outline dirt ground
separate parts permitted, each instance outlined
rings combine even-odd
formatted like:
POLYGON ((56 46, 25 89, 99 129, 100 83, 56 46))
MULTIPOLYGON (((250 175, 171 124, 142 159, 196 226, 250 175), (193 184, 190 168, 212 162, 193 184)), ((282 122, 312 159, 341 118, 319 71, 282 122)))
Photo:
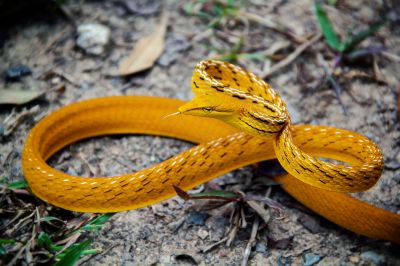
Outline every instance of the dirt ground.
MULTIPOLYGON (((24 105, 0 105, 0 175, 10 182, 22 180, 21 153, 26 136, 35 123, 48 114, 60 107, 80 100, 109 95, 145 95, 170 97, 188 100, 192 97, 190 85, 191 74, 196 63, 207 58, 219 58, 232 53, 232 48, 242 41, 238 51, 233 51, 239 55, 235 62, 262 76, 284 97, 294 123, 322 124, 352 130, 371 138, 382 148, 386 165, 384 173, 377 185, 368 191, 353 196, 400 215, 400 132, 398 124, 398 96, 400 65, 400 30, 392 25, 388 25, 362 43, 360 47, 385 47, 385 52, 341 64, 332 74, 342 89, 340 104, 332 86, 325 79, 324 61, 329 66, 336 55, 321 38, 309 47, 292 62, 271 75, 267 74, 272 66, 285 58, 304 42, 320 32, 312 1, 261 1, 255 0, 236 3, 240 10, 274 22, 291 33, 272 29, 245 16, 225 16, 218 25, 208 26, 205 20, 184 10, 202 1, 123 1, 110 1, 67 1, 62 7, 65 13, 53 22, 37 19, 34 23, 13 25, 0 46, 1 74, 12 66, 23 64, 31 68, 31 74, 14 83, 26 90, 38 89, 46 92, 40 97, 24 105), (150 69, 123 78, 115 75, 121 61, 128 56, 137 41, 153 32, 159 23, 162 11, 169 15, 164 52, 150 69), (90 55, 77 45, 77 27, 86 23, 100 23, 111 30, 110 40, 101 55, 90 55), (28 112, 10 126, 8 122, 24 112, 28 112), (145 3, 127 9, 125 2, 145 3), (245 55, 260 53, 255 57, 245 55)), ((92 247, 102 251, 96 255, 84 256, 80 262, 86 265, 240 265, 250 234, 254 215, 250 215, 247 228, 240 229, 231 246, 227 247, 224 243, 204 252, 205 248, 225 237, 229 228, 229 206, 208 211, 202 209, 199 202, 186 202, 176 197, 155 205, 114 215, 99 232, 89 234, 94 240, 92 247), (203 222, 199 214, 209 213, 209 217, 203 222)), ((285 206, 285 219, 277 219, 274 213, 269 223, 259 230, 255 246, 250 254, 249 265, 400 265, 399 249, 393 244, 366 238, 347 231, 320 217, 298 203, 277 186, 273 186, 271 197, 285 206)), ((74 144, 64 149, 51 159, 52 166, 73 175, 92 176, 96 175, 109 176, 135 171, 162 161, 192 146, 192 144, 166 138, 146 136, 100 137, 74 144)), ((382 1, 340 1, 335 5, 324 5, 336 28, 344 36, 349 29, 356 30, 374 22, 385 11, 382 1)), ((246 193, 265 194, 265 190, 247 188, 249 180, 259 177, 258 167, 250 166, 216 179, 199 189, 241 190, 246 187, 246 193)), ((20 232, 10 236, 1 230, 1 238, 13 237, 24 241, 30 232, 20 232)), ((23 265, 29 264, 29 258, 24 251, 15 263, 23 265)), ((4 87, 10 84, 2 77, 0 83, 4 87)), ((9 206, 1 206, 3 215, 7 213, 9 206)), ((11 258, 2 257, 4 262, 10 262, 11 258)), ((5 256, 16 256, 17 252, 5 256)))

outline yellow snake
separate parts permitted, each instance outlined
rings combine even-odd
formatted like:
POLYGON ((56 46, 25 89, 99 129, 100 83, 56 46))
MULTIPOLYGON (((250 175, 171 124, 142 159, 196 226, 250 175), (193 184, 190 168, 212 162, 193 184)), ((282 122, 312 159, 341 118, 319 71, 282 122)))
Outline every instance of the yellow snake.
POLYGON ((43 200, 65 209, 83 212, 117 212, 143 207, 169 198, 176 195, 173 185, 188 190, 211 179, 240 167, 264 160, 277 158, 288 174, 276 178, 287 192, 302 203, 333 222, 354 232, 370 237, 400 243, 400 216, 352 198, 342 193, 367 190, 377 182, 383 169, 383 159, 379 148, 370 140, 354 132, 325 126, 301 125, 292 125, 285 104, 277 93, 263 80, 241 68, 225 62, 208 60, 200 62, 196 67, 192 79, 192 87, 195 97, 191 102, 165 98, 137 96, 121 96, 101 98, 83 101, 61 108, 40 121, 32 130, 26 140, 22 159, 23 171, 33 193, 43 200), (89 178, 72 176, 54 169, 46 164, 46 160, 63 147, 79 140, 102 135, 131 133, 161 135, 189 141, 200 144, 168 160, 138 172, 118 176, 89 178), (333 164, 317 158, 323 157, 341 161, 346 164, 333 164), (182 114, 163 119, 167 115, 177 111, 182 114))

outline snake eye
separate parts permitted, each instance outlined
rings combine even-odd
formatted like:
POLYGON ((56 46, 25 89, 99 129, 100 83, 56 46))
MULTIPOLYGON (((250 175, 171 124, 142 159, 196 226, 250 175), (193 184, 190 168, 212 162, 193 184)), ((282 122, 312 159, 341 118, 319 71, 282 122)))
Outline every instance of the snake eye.
POLYGON ((210 113, 214 110, 210 107, 204 107, 202 108, 203 112, 208 113, 210 113))

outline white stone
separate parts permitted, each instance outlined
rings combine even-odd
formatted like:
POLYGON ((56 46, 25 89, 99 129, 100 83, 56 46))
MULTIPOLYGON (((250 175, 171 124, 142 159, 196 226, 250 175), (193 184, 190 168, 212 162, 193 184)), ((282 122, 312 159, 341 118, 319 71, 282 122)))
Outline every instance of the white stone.
POLYGON ((110 29, 103 25, 99 24, 83 24, 77 27, 78 37, 76 43, 80 48, 84 49, 86 53, 96 55, 101 55, 105 50, 106 45, 109 43, 110 37, 110 29))

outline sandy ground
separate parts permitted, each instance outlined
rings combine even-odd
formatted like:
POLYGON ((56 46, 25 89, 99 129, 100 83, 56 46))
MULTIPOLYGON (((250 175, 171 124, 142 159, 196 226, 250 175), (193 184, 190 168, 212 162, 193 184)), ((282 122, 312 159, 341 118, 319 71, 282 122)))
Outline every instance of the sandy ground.
MULTIPOLYGON (((26 135, 36 122, 59 107, 80 100, 109 95, 145 95, 171 97, 188 100, 192 97, 189 84, 193 68, 201 59, 218 57, 210 46, 232 47, 244 30, 243 22, 229 22, 222 26, 209 30, 203 21, 194 16, 189 16, 183 11, 184 1, 166 1, 161 8, 169 14, 166 51, 182 46, 179 52, 164 53, 166 65, 159 61, 149 70, 126 78, 110 76, 134 46, 136 41, 152 32, 161 17, 159 11, 146 15, 130 13, 117 1, 88 1, 81 4, 73 1, 65 5, 77 26, 83 23, 100 23, 111 29, 111 41, 102 56, 90 56, 76 46, 76 28, 69 20, 60 19, 55 23, 40 22, 27 26, 16 26, 0 51, 0 73, 11 66, 23 63, 31 68, 33 74, 19 82, 30 88, 37 87, 47 91, 41 98, 23 106, 5 106, 0 109, 0 122, 5 120, 11 112, 20 113, 37 105, 39 109, 21 122, 9 136, 1 138, 0 175, 14 182, 23 178, 20 162, 22 148, 26 135), (50 71, 57 71, 60 75, 45 76, 50 71)), ((323 124, 353 130, 371 138, 382 148, 387 166, 379 183, 369 191, 354 195, 362 200, 400 214, 399 188, 400 178, 399 129, 397 119, 397 100, 396 87, 399 83, 400 62, 381 55, 358 62, 348 63, 337 70, 337 79, 343 90, 341 98, 349 114, 344 114, 332 88, 327 84, 319 84, 324 72, 317 58, 321 56, 330 63, 334 55, 322 40, 312 46, 292 63, 267 79, 282 95, 288 104, 293 120, 297 123, 323 124), (374 70, 374 61, 383 80, 377 81, 374 70)), ((230 248, 222 244, 204 253, 204 248, 222 239, 229 229, 229 207, 206 211, 200 209, 198 202, 185 202, 177 197, 156 205, 115 215, 94 238, 94 247, 101 249, 102 253, 82 260, 88 265, 240 265, 250 234, 253 216, 249 216, 247 229, 241 229, 230 248), (211 215, 200 225, 191 225, 187 218, 196 215, 195 210, 211 215)), ((251 254, 249 265, 303 265, 312 255, 320 259, 315 265, 400 265, 400 258, 394 245, 361 237, 339 227, 304 208, 278 187, 274 187, 270 196, 285 206, 286 218, 279 220, 274 215, 268 226, 259 231, 256 245, 251 254), (289 239, 282 247, 273 247, 266 242, 271 238, 276 240, 289 239)), ((51 160, 52 166, 75 175, 114 175, 138 170, 164 160, 193 145, 167 138, 143 136, 100 137, 99 138, 78 143, 64 149, 51 160)), ((240 9, 275 21, 290 28, 295 35, 307 37, 319 31, 311 1, 269 1, 269 5, 258 1, 246 2, 240 9)), ((328 7, 327 11, 338 22, 334 25, 344 33, 347 25, 359 28, 375 19, 382 8, 380 1, 350 1, 337 8, 328 7)), ((276 52, 278 58, 291 53, 298 45, 286 37, 254 22, 249 23, 249 32, 244 37, 243 52, 266 51, 276 42, 290 42, 287 47, 276 52)), ((204 188, 217 187, 228 190, 243 188, 250 178, 258 177, 254 166, 236 171, 211 182, 204 188)), ((400 55, 400 39, 398 29, 386 27, 361 46, 385 46, 391 54, 400 55)), ((238 63, 261 75, 271 61, 241 58, 238 63)))

